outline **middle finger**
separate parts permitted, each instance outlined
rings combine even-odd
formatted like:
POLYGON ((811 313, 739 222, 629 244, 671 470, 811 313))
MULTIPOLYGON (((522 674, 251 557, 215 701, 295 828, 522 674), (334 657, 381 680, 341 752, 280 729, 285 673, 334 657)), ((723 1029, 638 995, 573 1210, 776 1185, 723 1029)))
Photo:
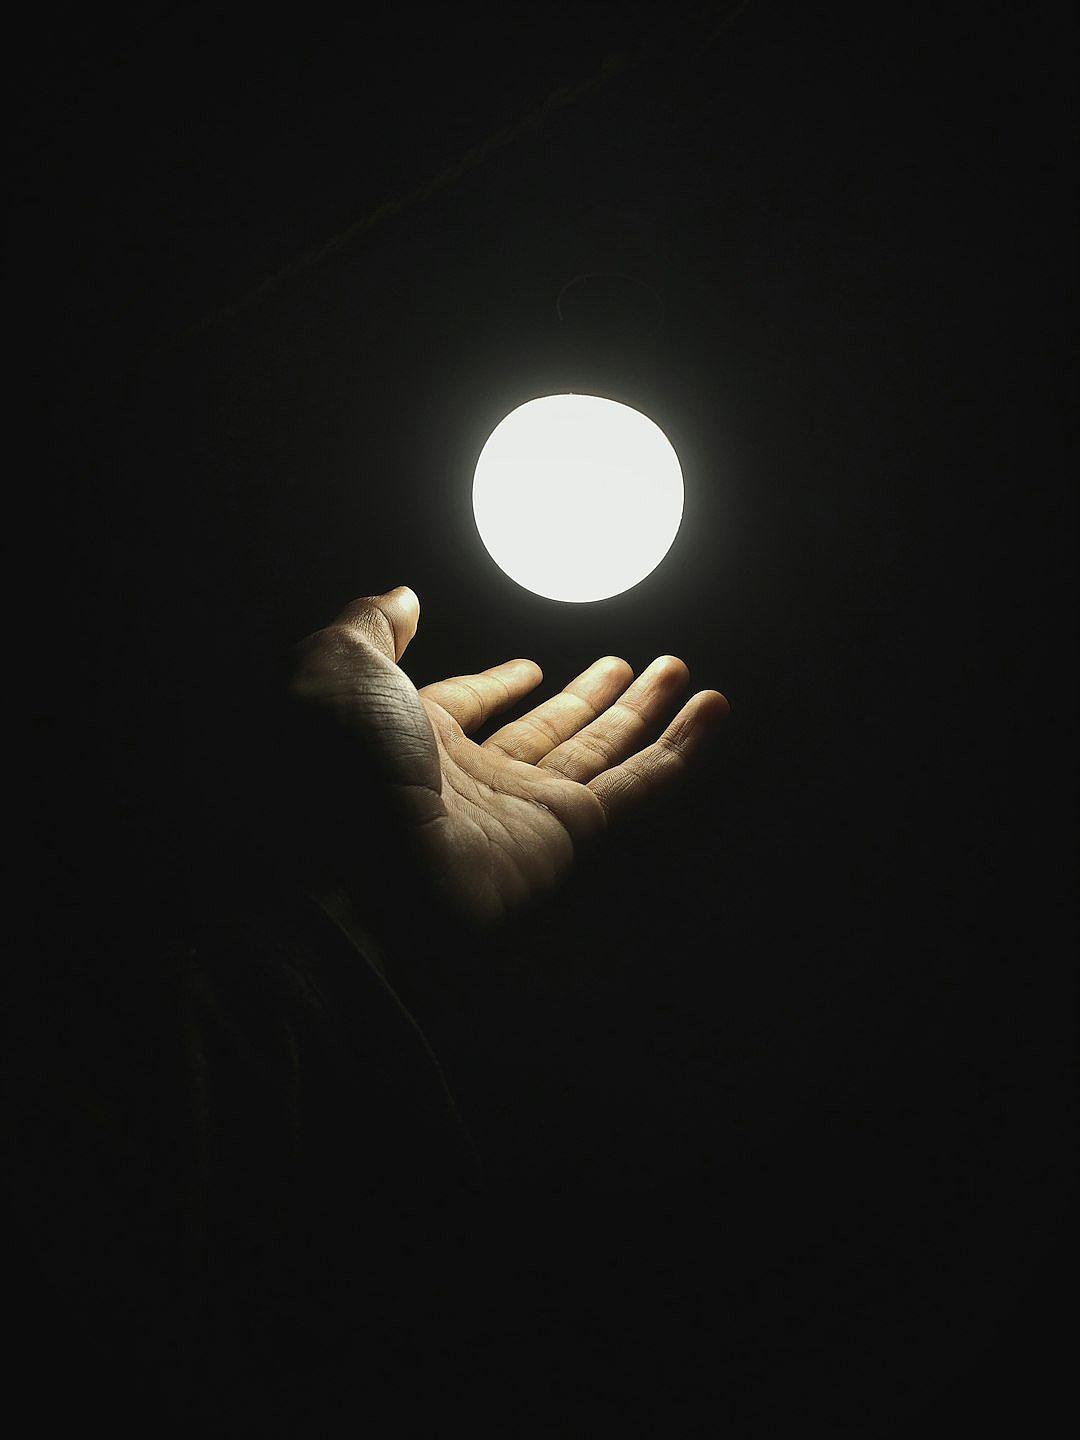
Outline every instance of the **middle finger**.
POLYGON ((534 764, 580 729, 596 719, 625 689, 633 678, 633 671, 626 661, 612 655, 598 660, 557 694, 518 720, 509 723, 491 735, 484 743, 486 748, 497 750, 514 759, 534 764))
POLYGON ((684 662, 673 656, 661 656, 655 660, 629 688, 595 720, 549 752, 540 762, 541 766, 580 783, 586 783, 635 752, 651 737, 674 707, 675 701, 688 685, 690 672, 684 662))

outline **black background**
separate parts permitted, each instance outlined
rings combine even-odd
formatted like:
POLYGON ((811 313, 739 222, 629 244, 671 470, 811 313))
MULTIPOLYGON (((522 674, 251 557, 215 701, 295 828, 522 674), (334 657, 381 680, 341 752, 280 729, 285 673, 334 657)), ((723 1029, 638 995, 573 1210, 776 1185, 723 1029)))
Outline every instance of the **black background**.
POLYGON ((50 942, 124 922, 141 934, 177 929, 234 861, 243 795, 236 757, 273 656, 356 595, 410 583, 423 612, 405 667, 418 684, 525 653, 543 665, 546 695, 600 654, 678 654, 734 707, 717 752, 679 804, 620 836, 507 950, 440 1049, 495 1183, 540 1200, 554 1236, 585 1227, 604 1321, 672 1434, 726 1389, 763 1412, 796 1358, 819 1387, 805 1413, 880 1434, 918 1413, 1031 1412, 1061 1372, 1064 1338, 1050 1318, 1064 1282, 1064 1216, 1070 1193, 1071 863, 1070 383, 1074 231, 1069 7, 741 7, 549 6, 521 15, 468 6, 225 17, 210 5, 152 6, 40 23, 16 48, 15 210, 11 255, 32 431, 23 475, 46 544, 23 622, 44 675, 30 684, 50 942), (471 467, 495 422, 527 397, 592 384, 649 412, 676 444, 688 487, 684 526, 664 564, 629 593, 592 606, 558 605, 517 588, 486 555, 470 516, 471 467), (561 287, 590 271, 622 271, 653 284, 665 303, 661 333, 608 368, 556 316, 561 287), (612 1319, 629 1293, 674 1341, 675 1369, 612 1319), (741 1316, 721 1353, 708 1315, 741 1316))

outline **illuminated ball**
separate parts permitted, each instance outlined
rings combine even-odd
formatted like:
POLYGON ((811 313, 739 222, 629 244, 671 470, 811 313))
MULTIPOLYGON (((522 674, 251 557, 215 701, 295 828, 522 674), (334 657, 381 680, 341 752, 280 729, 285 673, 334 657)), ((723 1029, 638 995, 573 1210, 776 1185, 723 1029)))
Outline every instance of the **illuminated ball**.
POLYGON ((473 484, 473 508, 478 531, 493 560, 516 582, 536 594, 556 600, 586 602, 618 595, 647 577, 663 559, 679 530, 685 493, 680 463, 670 442, 653 420, 624 404, 592 395, 562 394, 537 398, 511 411, 491 433, 478 459, 473 484))

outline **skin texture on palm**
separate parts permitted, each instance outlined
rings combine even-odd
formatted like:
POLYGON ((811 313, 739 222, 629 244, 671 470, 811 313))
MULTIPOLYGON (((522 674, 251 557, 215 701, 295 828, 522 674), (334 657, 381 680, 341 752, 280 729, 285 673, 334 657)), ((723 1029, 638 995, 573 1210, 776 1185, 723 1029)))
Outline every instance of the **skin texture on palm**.
POLYGON ((352 602, 330 625, 301 643, 291 685, 292 698, 325 711, 367 752, 380 783, 388 787, 434 884, 453 907, 479 922, 495 921, 557 886, 580 850, 627 813, 683 777, 728 711, 727 699, 713 689, 695 693, 654 740, 689 683, 687 667, 672 655, 658 658, 635 680, 627 662, 604 656, 554 696, 477 744, 469 735, 525 698, 542 680, 541 668, 529 659, 510 660, 478 674, 454 677, 417 689, 398 665, 419 623, 419 600, 407 586, 352 602))

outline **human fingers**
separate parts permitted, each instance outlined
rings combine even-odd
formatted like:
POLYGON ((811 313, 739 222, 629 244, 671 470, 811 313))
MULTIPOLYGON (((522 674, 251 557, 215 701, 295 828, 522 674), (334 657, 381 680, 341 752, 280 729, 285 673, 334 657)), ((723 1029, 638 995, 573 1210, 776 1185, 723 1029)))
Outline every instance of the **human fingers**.
POLYGON ((689 673, 685 663, 673 656, 660 656, 616 699, 592 721, 547 754, 540 762, 540 766, 579 783, 586 783, 634 753, 652 738, 674 708, 676 700, 689 684, 689 673))
POLYGON ((420 696, 437 704, 452 716, 466 733, 475 730, 493 716, 521 700, 537 686, 543 678, 541 668, 529 659, 514 659, 475 674, 452 677, 424 687, 419 691, 420 696))
POLYGON ((399 586, 385 593, 361 597, 346 606, 332 624, 355 632, 395 662, 399 661, 417 630, 420 606, 418 597, 412 589, 406 586, 399 586))
POLYGON ((731 710, 728 701, 719 691, 705 690, 694 695, 681 710, 657 741, 589 781, 588 787, 601 803, 609 823, 616 823, 643 803, 655 797, 683 778, 715 736, 718 726, 731 710))
POLYGON ((625 661, 612 655, 598 660, 557 694, 528 713, 504 726, 485 741, 485 748, 496 750, 513 759, 534 764, 578 731, 593 721, 622 693, 633 678, 633 671, 625 661))

